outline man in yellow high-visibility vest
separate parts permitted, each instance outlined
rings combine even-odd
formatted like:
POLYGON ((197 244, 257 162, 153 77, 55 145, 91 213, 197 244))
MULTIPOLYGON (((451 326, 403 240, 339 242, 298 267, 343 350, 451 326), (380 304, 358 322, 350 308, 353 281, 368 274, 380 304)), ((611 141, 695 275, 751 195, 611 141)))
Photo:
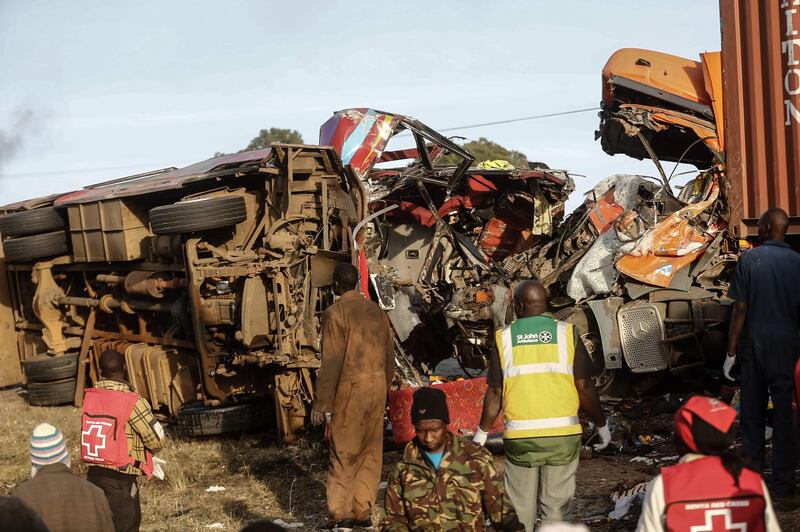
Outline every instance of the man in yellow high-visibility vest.
POLYGON ((579 406, 587 412, 598 428, 599 442, 594 449, 601 450, 610 443, 611 437, 592 377, 598 372, 571 323, 557 321, 548 311, 546 291, 541 283, 529 280, 519 284, 514 293, 514 308, 517 319, 495 334, 496 347, 490 360, 482 416, 473 441, 480 444, 485 443, 488 431, 502 409, 504 416, 505 479, 506 489, 526 530, 532 531, 536 521, 538 499, 542 522, 569 521, 571 516, 582 431, 578 416, 579 406))

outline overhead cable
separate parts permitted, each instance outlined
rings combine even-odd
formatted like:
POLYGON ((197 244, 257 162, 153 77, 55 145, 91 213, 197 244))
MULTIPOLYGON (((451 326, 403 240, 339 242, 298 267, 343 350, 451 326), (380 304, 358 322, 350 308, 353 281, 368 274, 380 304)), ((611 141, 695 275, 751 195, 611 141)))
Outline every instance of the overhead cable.
POLYGON ((586 108, 568 111, 536 115, 530 116, 483 123, 460 126, 446 128, 437 130, 437 131, 444 132, 481 127, 505 124, 538 119, 545 118, 569 115, 594 111, 598 111, 600 107, 592 107, 590 108, 586 108))
MULTIPOLYGON (((482 123, 450 127, 442 129, 438 129, 439 132, 447 132, 474 128, 506 124, 539 119, 570 115, 600 110, 598 106, 580 109, 515 118, 482 123)), ((70 170, 54 171, 48 171, 13 174, 0 174, 0 178, 7 177, 27 177, 97 171, 116 170, 152 166, 158 166, 168 164, 172 164, 172 162, 160 163, 145 163, 122 166, 87 168, 70 170)))

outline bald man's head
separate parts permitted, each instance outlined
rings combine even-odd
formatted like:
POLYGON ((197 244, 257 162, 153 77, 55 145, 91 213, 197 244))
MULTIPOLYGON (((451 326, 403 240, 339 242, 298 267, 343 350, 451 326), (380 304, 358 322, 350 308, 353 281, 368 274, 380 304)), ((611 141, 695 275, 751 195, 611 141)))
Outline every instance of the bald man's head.
POLYGON ((770 208, 762 214, 759 220, 758 230, 758 234, 762 241, 769 240, 784 241, 789 223, 789 219, 787 213, 783 210, 779 208, 770 208))
POLYGON ((514 307, 515 313, 518 318, 522 318, 542 314, 548 311, 547 296, 546 290, 540 282, 532 280, 527 280, 520 283, 516 288, 514 292, 514 307))
POLYGON ((125 378, 125 358, 123 354, 114 349, 107 349, 100 354, 99 361, 101 377, 120 380, 125 378))

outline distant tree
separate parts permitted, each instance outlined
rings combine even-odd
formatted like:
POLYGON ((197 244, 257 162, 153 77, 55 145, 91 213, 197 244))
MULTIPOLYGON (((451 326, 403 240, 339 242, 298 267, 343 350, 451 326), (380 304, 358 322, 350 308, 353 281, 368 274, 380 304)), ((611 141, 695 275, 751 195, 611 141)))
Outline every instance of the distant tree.
MULTIPOLYGON (((303 144, 304 142, 301 134, 297 130, 273 127, 269 129, 262 129, 257 136, 253 138, 247 146, 238 152, 269 148, 273 142, 295 144, 303 144)), ((223 152, 217 152, 213 155, 216 157, 227 154, 223 152)))
POLYGON ((269 148, 272 143, 276 142, 294 144, 302 144, 303 140, 302 136, 297 130, 271 127, 269 130, 263 128, 256 137, 254 137, 243 151, 256 150, 258 149, 269 148))
MULTIPOLYGON (((506 160, 519 169, 527 169, 528 160, 525 154, 516 150, 510 150, 495 142, 481 136, 478 140, 466 142, 461 146, 475 157, 474 165, 487 160, 506 160)), ((436 164, 444 166, 457 164, 460 157, 450 154, 438 160, 436 164)))

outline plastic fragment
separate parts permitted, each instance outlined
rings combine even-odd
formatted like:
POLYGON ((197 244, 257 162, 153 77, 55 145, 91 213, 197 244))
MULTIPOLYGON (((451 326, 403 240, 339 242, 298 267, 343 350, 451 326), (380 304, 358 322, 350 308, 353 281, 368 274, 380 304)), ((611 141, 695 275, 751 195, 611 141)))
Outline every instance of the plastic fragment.
POLYGON ((304 523, 299 522, 295 522, 289 523, 279 518, 273 521, 273 524, 277 525, 285 529, 297 529, 305 527, 304 523))

